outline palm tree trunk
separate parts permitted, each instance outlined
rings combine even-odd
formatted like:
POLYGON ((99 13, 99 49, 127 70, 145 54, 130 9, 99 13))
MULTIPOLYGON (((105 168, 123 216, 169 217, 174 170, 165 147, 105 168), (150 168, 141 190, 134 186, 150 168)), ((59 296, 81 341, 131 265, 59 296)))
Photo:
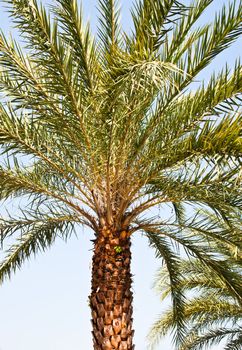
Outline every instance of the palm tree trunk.
POLYGON ((95 242, 92 272, 92 290, 90 298, 90 304, 92 312, 93 338, 94 350, 112 350, 116 349, 123 350, 131 350, 135 348, 132 344, 134 330, 132 331, 132 297, 131 287, 132 281, 130 269, 131 257, 131 249, 130 251, 131 242, 127 232, 113 233, 109 230, 102 230, 97 236, 95 242))

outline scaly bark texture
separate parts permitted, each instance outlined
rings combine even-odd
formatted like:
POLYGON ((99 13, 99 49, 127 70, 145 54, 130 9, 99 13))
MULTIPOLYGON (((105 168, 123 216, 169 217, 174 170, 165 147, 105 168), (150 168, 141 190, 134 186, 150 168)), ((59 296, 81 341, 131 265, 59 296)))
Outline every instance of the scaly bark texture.
POLYGON ((92 311, 93 337, 94 350, 131 350, 135 348, 132 344, 133 335, 132 324, 132 303, 133 297, 131 289, 132 280, 130 271, 131 255, 130 247, 131 245, 130 237, 126 231, 116 232, 105 228, 99 232, 95 241, 92 272, 92 290, 90 298, 90 304, 92 311))

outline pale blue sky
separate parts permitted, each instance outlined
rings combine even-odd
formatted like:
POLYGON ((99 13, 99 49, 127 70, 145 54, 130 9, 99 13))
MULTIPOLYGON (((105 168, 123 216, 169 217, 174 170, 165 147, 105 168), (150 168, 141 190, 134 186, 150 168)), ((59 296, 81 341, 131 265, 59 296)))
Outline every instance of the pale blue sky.
MULTIPOLYGON (((66 243, 60 240, 47 252, 38 256, 25 264, 21 271, 18 271, 11 281, 0 287, 0 350, 75 350, 92 349, 90 319, 90 312, 87 301, 90 289, 90 280, 91 246, 92 233, 87 229, 80 229, 77 233, 78 238, 74 237, 66 243)), ((134 275, 134 316, 135 342, 137 350, 146 350, 145 338, 150 325, 162 309, 158 299, 151 287, 155 272, 160 263, 155 260, 154 253, 148 246, 146 239, 137 233, 133 239, 133 260, 132 271, 134 275)), ((208 79, 210 73, 221 68, 227 60, 233 66, 235 59, 239 56, 242 43, 241 39, 222 55, 206 71, 200 78, 208 79)), ((87 19, 91 19, 93 29, 96 24, 96 0, 84 0, 83 4, 87 19)), ((202 21, 211 21, 214 15, 214 11, 229 1, 225 0, 214 0, 213 4, 203 17, 202 21)), ((132 1, 122 0, 123 16, 123 24, 127 29, 130 25, 129 9, 132 1)), ((0 27, 7 33, 10 28, 9 20, 3 10, 3 4, 0 0, 0 27)), ((165 339, 156 349, 173 350, 169 339, 165 339)), ((213 349, 222 350, 217 347, 213 349)))

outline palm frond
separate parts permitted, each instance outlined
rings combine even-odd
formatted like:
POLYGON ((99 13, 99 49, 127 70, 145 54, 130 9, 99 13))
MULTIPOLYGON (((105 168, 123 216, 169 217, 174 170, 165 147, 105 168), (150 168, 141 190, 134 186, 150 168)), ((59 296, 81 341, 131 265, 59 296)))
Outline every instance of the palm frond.
MULTIPOLYGON (((210 268, 206 266, 198 260, 193 258, 188 259, 190 260, 181 260, 179 265, 181 277, 179 281, 180 287, 185 295, 193 290, 194 293, 193 298, 198 299, 202 296, 204 298, 208 298, 209 302, 213 302, 213 298, 217 298, 215 304, 220 301, 224 301, 231 302, 231 294, 226 287, 226 284, 220 279, 217 276, 210 268)), ((154 286, 160 295, 162 302, 171 292, 167 268, 163 266, 157 272, 155 279, 154 286)), ((239 269, 235 263, 235 261, 233 261, 230 268, 235 273, 234 277, 235 277, 239 280, 240 276, 238 271, 239 269)), ((237 306, 237 300, 233 299, 232 304, 237 306)), ((192 298, 189 296, 189 300, 192 298)), ((239 310, 237 309, 237 310, 239 314, 239 310)))
POLYGON ((63 180, 63 178, 58 178, 58 174, 46 174, 46 170, 43 164, 34 165, 28 170, 24 170, 21 166, 20 167, 15 157, 15 169, 9 163, 4 167, 0 166, 0 198, 1 200, 13 197, 27 195, 32 196, 34 201, 38 198, 43 200, 52 199, 57 203, 69 206, 75 212, 80 214, 95 226, 95 221, 94 216, 89 213, 87 209, 91 202, 86 202, 84 198, 75 194, 73 190, 73 184, 68 181, 63 180))
POLYGON ((240 61, 236 61, 234 69, 231 74, 227 66, 219 74, 212 76, 206 87, 203 84, 196 92, 192 92, 178 98, 171 103, 168 108, 163 109, 167 101, 164 100, 165 96, 161 95, 160 100, 156 109, 156 118, 159 122, 159 128, 161 132, 160 136, 164 138, 164 130, 171 128, 176 134, 170 136, 174 139, 179 137, 194 129, 195 125, 201 125, 205 119, 206 120, 218 118, 222 118, 224 114, 229 114, 234 112, 240 105, 240 101, 242 85, 242 71, 240 61))
MULTIPOLYGON (((211 346, 227 338, 227 344, 231 341, 235 335, 236 339, 240 334, 238 326, 242 318, 241 306, 231 293, 227 287, 210 268, 205 266, 198 259, 182 260, 178 266, 179 270, 179 285, 186 298, 183 317, 187 328, 184 329, 185 335, 179 345, 179 350, 205 348, 209 345, 211 346), (233 326, 237 327, 236 332, 231 335, 231 331, 233 326)), ((173 307, 171 307, 155 322, 151 329, 149 336, 151 343, 165 335, 175 327, 175 322, 173 316, 173 307)), ((156 287, 158 291, 162 293, 162 300, 171 293, 171 288, 167 268, 163 266, 158 272, 156 279, 156 287)), ((235 279, 240 280, 240 275, 241 269, 231 264, 229 268, 236 271, 235 279)))
POLYGON ((241 333, 241 328, 236 328, 236 327, 233 329, 221 328, 207 332, 205 335, 199 336, 195 336, 182 347, 181 350, 201 350, 204 346, 208 347, 212 344, 216 345, 216 344, 220 343, 222 339, 226 336, 230 336, 237 335, 240 331, 241 333))
POLYGON ((200 167, 196 164, 196 171, 191 171, 193 168, 192 163, 188 164, 188 168, 182 168, 175 179, 164 175, 153 180, 150 187, 147 188, 147 194, 155 190, 158 198, 159 196, 161 200, 168 202, 185 202, 206 204, 208 206, 222 210, 222 208, 237 208, 241 211, 241 178, 238 170, 240 165, 236 163, 232 169, 220 173, 220 166, 217 164, 206 167, 200 167))
POLYGON ((112 54, 119 46, 121 39, 120 15, 119 1, 117 0, 99 0, 98 3, 99 14, 100 14, 99 18, 99 22, 100 26, 98 31, 98 35, 104 48, 105 52, 112 54))
MULTIPOLYGON (((239 334, 236 338, 232 338, 232 340, 231 340, 226 344, 225 349, 226 350, 240 350, 242 339, 242 334, 239 334)), ((239 333, 242 333, 242 329, 241 332, 239 333)))
POLYGON ((62 138, 59 133, 57 134, 54 133, 52 128, 48 129, 41 123, 35 120, 28 115, 17 115, 11 108, 11 104, 8 109, 0 105, 0 119, 1 123, 0 130, 0 143, 3 147, 3 152, 10 154, 20 154, 31 156, 37 161, 41 160, 43 165, 44 164, 50 168, 53 173, 58 174, 74 185, 83 195, 88 197, 88 190, 82 189, 78 183, 79 181, 86 184, 83 186, 89 187, 87 182, 83 179, 81 167, 77 163, 75 152, 71 146, 74 137, 71 133, 67 138, 63 129, 62 130, 62 138), (76 176, 76 181, 71 177, 76 176), (63 133, 66 137, 63 139, 63 133), (70 139, 72 135, 72 140, 70 139))
POLYGON ((9 40, 1 32, 0 37, 0 75, 1 73, 0 82, 0 91, 19 108, 31 108, 38 113, 43 109, 43 105, 45 105, 45 114, 48 110, 55 115, 61 114, 61 112, 57 106, 60 102, 59 97, 53 90, 53 84, 51 88, 48 79, 44 78, 43 73, 29 56, 24 54, 23 51, 13 39, 9 40))
MULTIPOLYGON (((174 313, 173 314, 173 320, 176 327, 176 333, 175 342, 181 342, 183 338, 183 334, 185 327, 183 320, 184 319, 183 315, 184 299, 183 293, 179 287, 179 276, 177 273, 179 270, 179 260, 175 253, 171 249, 168 240, 163 237, 153 234, 152 231, 146 231, 146 234, 149 240, 151 247, 155 249, 157 258, 158 257, 163 260, 168 272, 171 289, 171 294, 174 313)), ((156 342, 158 341, 156 338, 156 342)))
POLYGON ((134 4, 134 7, 132 13, 134 28, 133 38, 129 45, 132 53, 141 59, 144 58, 148 59, 150 57, 157 55, 158 50, 164 41, 165 34, 170 30, 169 25, 174 25, 178 18, 183 15, 186 10, 185 6, 180 2, 176 0, 164 0, 160 1, 140 0, 134 4))
MULTIPOLYGON (((155 227, 155 225, 150 228, 151 232, 164 236, 168 237, 173 242, 179 244, 185 251, 187 255, 191 257, 195 257, 200 260, 203 264, 213 271, 217 278, 221 280, 226 286, 232 295, 241 302, 241 298, 242 292, 240 284, 238 283, 237 276, 234 272, 229 269, 229 262, 223 260, 221 256, 218 255, 219 249, 214 243, 214 240, 210 240, 206 239, 200 235, 192 233, 188 231, 178 229, 176 230, 169 229, 166 223, 162 225, 155 227)), ((222 248, 219 252, 222 253, 222 248)))
MULTIPOLYGON (((224 5, 220 13, 218 13, 211 29, 208 26, 207 30, 202 37, 197 40, 194 44, 189 47, 184 58, 184 62, 180 61, 178 65, 181 69, 186 67, 186 72, 188 73, 188 77, 194 77, 204 68, 219 54, 230 46, 241 34, 241 17, 242 13, 241 6, 237 7, 237 1, 235 0, 229 4, 229 6, 224 5), (194 55, 195 51, 197 53, 194 55)), ((183 81, 181 84, 183 86, 188 83, 183 81)))
POLYGON ((57 224, 65 222, 80 223, 84 223, 79 217, 66 211, 62 207, 62 213, 57 213, 52 210, 49 212, 53 215, 51 216, 41 213, 39 213, 39 209, 29 217, 23 211, 22 217, 17 219, 15 218, 10 218, 7 220, 0 217, 0 228, 1 244, 6 239, 20 232, 24 233, 24 232, 32 227, 37 227, 47 223, 51 225, 53 224, 57 224))
POLYGON ((185 16, 181 17, 174 27, 172 33, 173 40, 170 42, 166 39, 166 45, 163 46, 162 58, 168 60, 172 59, 176 62, 192 43, 196 40, 203 34, 206 29, 206 26, 199 28, 195 31, 191 31, 192 27, 198 20, 207 8, 214 0, 194 0, 189 6, 185 16))
POLYGON ((66 44, 71 46, 72 50, 71 54, 72 58, 78 65, 77 70, 81 81, 85 80, 83 88, 91 89, 92 93, 97 86, 98 74, 100 70, 98 60, 97 48, 94 40, 92 37, 89 24, 84 25, 82 10, 76 0, 57 0, 58 6, 53 6, 52 11, 57 17, 62 30, 63 30, 62 37, 66 44))
POLYGON ((12 245, 8 251, 7 250, 7 255, 0 265, 0 283, 2 283, 5 278, 10 278, 13 272, 14 272, 22 266, 23 262, 40 251, 44 251, 53 244, 58 235, 65 239, 68 237, 73 228, 72 223, 66 218, 62 218, 62 221, 60 218, 57 220, 47 220, 43 222, 32 224, 27 228, 25 233, 23 233, 16 244, 12 245))
POLYGON ((41 68, 43 76, 48 79, 49 84, 64 97, 64 102, 66 107, 80 122, 84 133, 84 126, 82 122, 82 114, 80 106, 81 100, 78 92, 79 90, 79 82, 76 78, 77 67, 75 62, 72 59, 72 49, 64 43, 59 34, 57 20, 52 21, 49 15, 41 4, 39 7, 36 0, 30 1, 32 2, 15 0, 11 1, 5 0, 12 6, 10 12, 14 20, 29 48, 30 55, 38 65, 41 68), (48 72, 46 72, 46 67, 48 67, 48 72), (34 51, 30 49, 34 47, 34 51))

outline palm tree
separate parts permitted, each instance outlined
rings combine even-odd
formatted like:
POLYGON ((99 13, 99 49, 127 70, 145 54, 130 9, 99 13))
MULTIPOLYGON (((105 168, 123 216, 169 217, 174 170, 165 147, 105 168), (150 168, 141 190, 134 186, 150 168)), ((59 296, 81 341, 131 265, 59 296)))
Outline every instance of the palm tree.
POLYGON ((182 307, 184 302, 182 293, 174 287, 178 278, 179 257, 171 250, 170 241, 183 246, 188 253, 196 256, 222 278, 228 287, 240 296, 240 289, 229 275, 224 274, 212 242, 227 245, 231 255, 239 244, 233 242, 233 233, 239 223, 242 204, 241 191, 241 113, 239 109, 242 84, 241 65, 237 59, 231 72, 226 65, 219 74, 211 76, 207 85, 203 83, 194 91, 189 88, 196 77, 220 53, 231 45, 241 34, 242 5, 240 1, 234 1, 221 9, 213 23, 194 29, 194 25, 213 0, 195 0, 188 8, 175 0, 138 0, 132 10, 133 28, 129 36, 120 26, 120 11, 115 0, 99 0, 99 27, 96 39, 92 37, 89 25, 84 25, 82 12, 76 0, 55 0, 49 12, 35 0, 4 0, 8 5, 11 17, 21 36, 21 45, 0 34, 0 88, 2 99, 0 107, 0 141, 3 160, 0 170, 0 200, 17 197, 27 199, 29 206, 20 207, 20 213, 12 213, 1 219, 1 240, 17 237, 16 243, 12 245, 0 267, 0 281, 10 276, 30 255, 46 249, 60 236, 66 239, 77 225, 88 225, 95 233, 90 304, 92 315, 94 350, 109 350, 113 349, 128 350, 133 349, 131 272, 131 236, 138 231, 144 232, 167 266, 171 281, 173 301, 176 310, 175 317, 182 325, 182 307), (217 218, 216 226, 225 223, 229 228, 220 234, 209 222, 199 223, 199 208, 206 206, 217 218), (175 215, 169 218, 162 217, 156 209, 150 217, 149 208, 162 208, 168 204, 173 207, 175 215), (185 203, 195 208, 188 213, 185 203))
MULTIPOLYGON (((190 296, 187 301, 184 310, 184 317, 186 326, 184 329, 185 336, 179 347, 180 350, 197 350, 206 348, 216 344, 220 344, 222 340, 227 342, 223 345, 225 350, 239 350, 241 345, 242 335, 241 320, 242 322, 242 306, 241 301, 227 287, 225 283, 213 273, 213 271, 202 264, 196 258, 191 261, 185 260, 180 264, 180 274, 182 277, 179 287, 190 296)), ((153 344, 174 328, 173 311, 171 307, 154 324, 149 335, 150 339, 153 344)), ((162 291, 162 299, 164 300, 171 292, 167 270, 162 268, 157 276, 156 285, 159 291, 162 291)), ((230 261, 230 271, 239 284, 241 279, 241 266, 230 261)))

